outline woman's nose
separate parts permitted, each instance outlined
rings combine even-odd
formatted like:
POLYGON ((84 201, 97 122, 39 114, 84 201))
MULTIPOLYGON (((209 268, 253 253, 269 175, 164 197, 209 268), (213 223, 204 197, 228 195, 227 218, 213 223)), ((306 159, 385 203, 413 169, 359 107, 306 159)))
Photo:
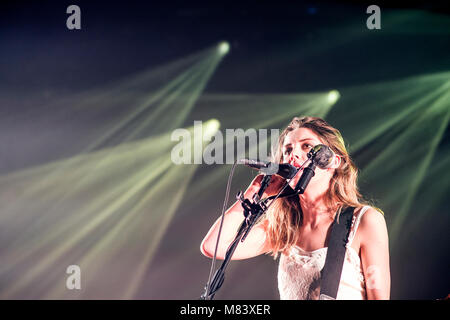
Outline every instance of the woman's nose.
POLYGON ((291 152, 288 158, 288 162, 292 164, 293 163, 298 163, 300 159, 300 158, 296 153, 292 152, 291 152))

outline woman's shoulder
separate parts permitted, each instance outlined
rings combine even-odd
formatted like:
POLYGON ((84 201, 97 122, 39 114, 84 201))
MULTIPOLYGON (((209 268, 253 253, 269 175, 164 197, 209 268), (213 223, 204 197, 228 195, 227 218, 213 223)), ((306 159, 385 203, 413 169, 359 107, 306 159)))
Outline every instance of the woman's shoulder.
POLYGON ((384 212, 380 209, 372 205, 363 203, 357 206, 354 206, 354 214, 353 212, 354 217, 362 219, 365 216, 381 215, 381 217, 384 217, 384 212))
POLYGON ((387 234, 387 229, 385 217, 383 212, 378 208, 366 205, 360 208, 359 211, 355 212, 358 216, 359 223, 358 232, 361 238, 361 244, 367 241, 375 241, 380 238, 387 234))
POLYGON ((376 224, 385 223, 384 213, 381 209, 368 205, 363 205, 361 206, 355 210, 355 216, 359 218, 360 220, 360 227, 373 225, 376 224))
POLYGON ((350 231, 349 238, 349 245, 353 243, 355 247, 359 249, 360 245, 363 244, 364 240, 371 236, 371 232, 380 228, 384 223, 385 225, 384 218, 382 211, 374 207, 367 205, 362 204, 361 206, 355 207, 354 214, 350 231))

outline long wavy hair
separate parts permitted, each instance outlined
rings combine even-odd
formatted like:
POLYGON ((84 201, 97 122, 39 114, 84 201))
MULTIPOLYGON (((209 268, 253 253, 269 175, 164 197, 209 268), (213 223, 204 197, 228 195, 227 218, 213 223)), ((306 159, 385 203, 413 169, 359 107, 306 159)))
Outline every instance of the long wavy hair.
MULTIPOLYGON (((272 153, 272 161, 278 163, 284 162, 282 149, 285 137, 290 132, 298 128, 306 128, 310 129, 318 136, 322 143, 330 147, 335 153, 341 157, 341 162, 339 167, 335 169, 334 175, 332 176, 328 190, 326 194, 325 202, 329 210, 339 215, 343 207, 349 206, 359 208, 365 204, 362 199, 357 187, 357 182, 358 170, 347 152, 344 141, 340 132, 321 118, 313 117, 295 117, 281 134, 278 141, 276 148, 272 153)), ((266 214, 268 238, 272 249, 269 253, 276 259, 279 253, 285 252, 298 242, 298 229, 302 225, 303 215, 298 196, 277 199, 272 205, 271 205, 266 214)))

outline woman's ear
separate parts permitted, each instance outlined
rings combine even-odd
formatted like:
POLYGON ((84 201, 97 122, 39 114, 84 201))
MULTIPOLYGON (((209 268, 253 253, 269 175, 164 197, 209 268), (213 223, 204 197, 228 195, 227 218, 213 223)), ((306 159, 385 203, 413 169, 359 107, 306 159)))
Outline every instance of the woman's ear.
POLYGON ((330 168, 336 169, 340 167, 342 158, 340 155, 335 154, 335 155, 332 161, 332 166, 330 168))

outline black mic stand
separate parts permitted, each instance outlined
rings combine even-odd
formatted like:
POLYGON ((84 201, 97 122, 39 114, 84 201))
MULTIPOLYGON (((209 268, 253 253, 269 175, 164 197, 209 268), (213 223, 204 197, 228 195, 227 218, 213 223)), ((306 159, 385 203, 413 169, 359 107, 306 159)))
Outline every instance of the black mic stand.
POLYGON ((315 174, 315 171, 316 165, 314 161, 311 161, 309 165, 305 168, 303 169, 303 173, 296 186, 294 190, 295 194, 303 194, 307 186, 312 178, 315 174))
POLYGON ((225 274, 225 270, 229 263, 239 243, 244 241, 251 229, 262 215, 264 214, 267 209, 266 204, 267 199, 260 201, 260 198, 267 187, 271 179, 271 175, 265 175, 261 183, 261 186, 257 194, 255 194, 253 198, 254 202, 250 202, 250 200, 244 198, 242 191, 239 191, 236 197, 241 203, 243 208, 244 220, 240 226, 234 239, 228 248, 222 265, 216 271, 210 283, 205 286, 205 291, 200 298, 202 300, 212 300, 216 292, 219 290, 223 283, 225 274))

